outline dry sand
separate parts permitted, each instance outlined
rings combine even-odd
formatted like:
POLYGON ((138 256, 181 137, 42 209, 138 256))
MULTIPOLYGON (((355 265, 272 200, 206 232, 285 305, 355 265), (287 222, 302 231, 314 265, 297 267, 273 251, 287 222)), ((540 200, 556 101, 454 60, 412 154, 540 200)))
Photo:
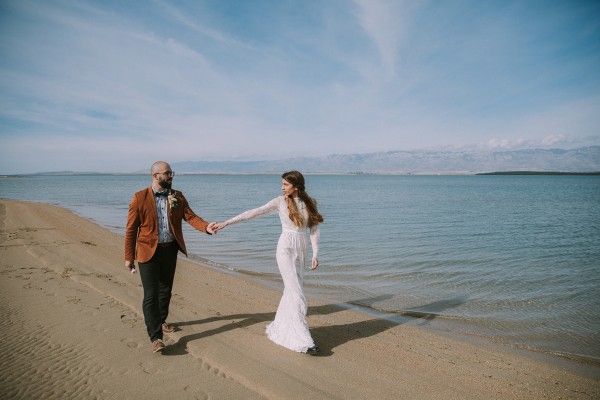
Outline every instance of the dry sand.
POLYGON ((49 399, 463 399, 600 399, 599 366, 566 363, 555 363, 494 346, 439 336, 415 327, 380 320, 352 309, 310 301, 309 322, 314 339, 321 347, 322 355, 315 357, 292 352, 273 344, 265 337, 264 326, 274 315, 281 293, 245 279, 179 259, 169 322, 179 325, 181 330, 166 337, 167 349, 162 353, 152 354, 141 312, 142 289, 138 275, 128 274, 123 265, 123 237, 58 207, 32 203, 0 200, 0 342, 4 351, 0 361, 0 398, 49 399))

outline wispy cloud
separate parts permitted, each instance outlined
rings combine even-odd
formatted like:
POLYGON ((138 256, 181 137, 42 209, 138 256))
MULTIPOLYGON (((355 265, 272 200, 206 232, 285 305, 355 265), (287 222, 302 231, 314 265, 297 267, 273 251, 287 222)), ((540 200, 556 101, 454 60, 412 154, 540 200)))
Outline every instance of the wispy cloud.
POLYGON ((419 1, 371 0, 354 0, 358 8, 358 10, 356 14, 361 26, 372 41, 373 45, 377 48, 382 66, 382 70, 389 79, 396 77, 399 62, 401 47, 409 38, 407 37, 413 15, 420 7, 423 2, 419 1))

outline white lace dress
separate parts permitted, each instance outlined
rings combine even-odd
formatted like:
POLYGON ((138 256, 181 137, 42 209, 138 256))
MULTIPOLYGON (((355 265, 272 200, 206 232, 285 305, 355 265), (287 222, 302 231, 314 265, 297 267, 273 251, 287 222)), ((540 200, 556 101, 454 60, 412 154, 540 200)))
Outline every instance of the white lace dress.
MULTIPOLYGON (((272 214, 278 212, 282 226, 282 232, 277 245, 276 256, 278 267, 284 283, 284 291, 273 322, 267 325, 266 332, 269 339, 275 343, 297 352, 304 352, 315 345, 309 331, 306 319, 307 303, 303 290, 304 269, 307 252, 307 228, 306 223, 308 214, 305 205, 299 198, 295 198, 296 204, 304 222, 304 226, 299 228, 290 220, 286 201, 283 196, 279 196, 261 207, 247 211, 224 222, 225 226, 272 214)), ((313 259, 318 257, 318 244, 320 232, 318 226, 310 228, 310 235, 313 259)))

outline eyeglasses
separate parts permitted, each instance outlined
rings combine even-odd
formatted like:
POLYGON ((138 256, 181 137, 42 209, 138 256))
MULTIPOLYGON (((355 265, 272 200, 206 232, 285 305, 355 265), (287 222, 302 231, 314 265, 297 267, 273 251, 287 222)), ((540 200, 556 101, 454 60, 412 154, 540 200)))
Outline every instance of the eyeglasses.
POLYGON ((175 175, 175 171, 169 170, 167 171, 165 171, 157 173, 155 174, 165 174, 172 177, 173 176, 175 175))

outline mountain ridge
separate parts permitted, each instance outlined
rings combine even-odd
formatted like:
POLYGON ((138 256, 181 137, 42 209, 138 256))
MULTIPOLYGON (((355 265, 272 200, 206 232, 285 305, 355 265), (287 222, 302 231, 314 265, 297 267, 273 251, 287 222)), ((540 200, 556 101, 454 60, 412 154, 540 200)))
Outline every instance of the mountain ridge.
POLYGON ((176 171, 186 173, 245 173, 278 172, 295 169, 308 173, 325 173, 329 172, 346 173, 424 173, 428 172, 443 173, 472 173, 514 171, 555 172, 600 172, 600 146, 590 146, 573 149, 533 149, 494 151, 451 151, 439 150, 394 151, 382 152, 346 154, 335 154, 317 157, 300 157, 280 160, 246 161, 191 161, 171 162, 172 166, 176 171))

